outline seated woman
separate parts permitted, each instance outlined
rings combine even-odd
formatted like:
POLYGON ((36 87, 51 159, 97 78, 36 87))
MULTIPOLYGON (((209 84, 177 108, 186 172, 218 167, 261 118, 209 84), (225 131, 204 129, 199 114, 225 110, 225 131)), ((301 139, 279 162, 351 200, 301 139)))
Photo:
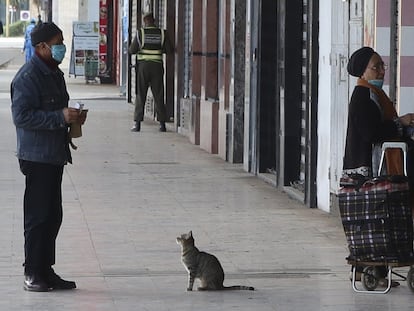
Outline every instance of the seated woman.
MULTIPOLYGON (((379 158, 380 147, 382 142, 390 140, 402 140, 404 135, 404 128, 413 124, 414 120, 414 114, 410 113, 402 116, 398 116, 393 104, 387 95, 382 89, 386 67, 380 55, 369 47, 363 47, 353 53, 350 58, 347 68, 349 74, 358 78, 357 83, 352 94, 349 106, 348 122, 345 152, 343 162, 343 176, 350 176, 361 175, 368 178, 372 177, 376 174, 378 165, 373 159, 379 158)), ((387 174, 394 175, 401 175, 403 166, 400 151, 391 149, 386 152, 387 174)), ((386 267, 381 267, 381 273, 385 279, 386 273, 386 267)), ((399 286, 398 282, 393 282, 392 286, 399 286)))

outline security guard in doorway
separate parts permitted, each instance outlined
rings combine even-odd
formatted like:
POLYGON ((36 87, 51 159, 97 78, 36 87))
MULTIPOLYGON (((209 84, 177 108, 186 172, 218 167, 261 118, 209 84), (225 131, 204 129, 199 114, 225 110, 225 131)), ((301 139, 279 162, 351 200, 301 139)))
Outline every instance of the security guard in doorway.
POLYGON ((163 77, 164 73, 163 60, 163 53, 171 53, 174 49, 166 31, 156 26, 154 17, 152 11, 143 15, 143 19, 144 27, 139 29, 133 39, 129 48, 129 54, 138 54, 138 89, 135 102, 134 125, 130 131, 139 132, 141 128, 140 124, 143 120, 145 103, 148 89, 150 86, 154 98, 155 108, 157 119, 160 123, 160 131, 165 133, 166 129, 165 123, 167 118, 164 100, 164 88, 163 77))

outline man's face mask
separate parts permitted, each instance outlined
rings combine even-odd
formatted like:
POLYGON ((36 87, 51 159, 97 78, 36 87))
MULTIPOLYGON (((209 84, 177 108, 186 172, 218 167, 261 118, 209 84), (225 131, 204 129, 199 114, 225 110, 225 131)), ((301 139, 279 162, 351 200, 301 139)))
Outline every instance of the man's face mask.
POLYGON ((53 45, 50 47, 46 44, 51 51, 52 57, 56 62, 61 63, 63 60, 65 56, 66 51, 66 47, 64 44, 54 45, 53 45))

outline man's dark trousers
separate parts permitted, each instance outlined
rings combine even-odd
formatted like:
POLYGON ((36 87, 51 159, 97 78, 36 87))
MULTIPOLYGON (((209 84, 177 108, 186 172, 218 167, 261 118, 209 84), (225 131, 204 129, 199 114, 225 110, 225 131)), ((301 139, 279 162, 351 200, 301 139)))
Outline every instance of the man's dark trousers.
POLYGON ((62 222, 62 199, 61 188, 63 169, 63 165, 55 165, 19 160, 22 173, 26 176, 26 187, 24 197, 24 225, 25 247, 25 273, 30 273, 47 271, 55 262, 56 239, 62 222))

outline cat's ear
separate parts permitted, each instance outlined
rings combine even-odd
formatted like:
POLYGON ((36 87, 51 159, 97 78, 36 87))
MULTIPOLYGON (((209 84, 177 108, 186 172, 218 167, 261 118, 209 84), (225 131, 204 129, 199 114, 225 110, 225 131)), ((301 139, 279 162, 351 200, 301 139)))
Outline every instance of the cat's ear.
POLYGON ((192 232, 191 230, 189 233, 189 237, 193 237, 192 232))

